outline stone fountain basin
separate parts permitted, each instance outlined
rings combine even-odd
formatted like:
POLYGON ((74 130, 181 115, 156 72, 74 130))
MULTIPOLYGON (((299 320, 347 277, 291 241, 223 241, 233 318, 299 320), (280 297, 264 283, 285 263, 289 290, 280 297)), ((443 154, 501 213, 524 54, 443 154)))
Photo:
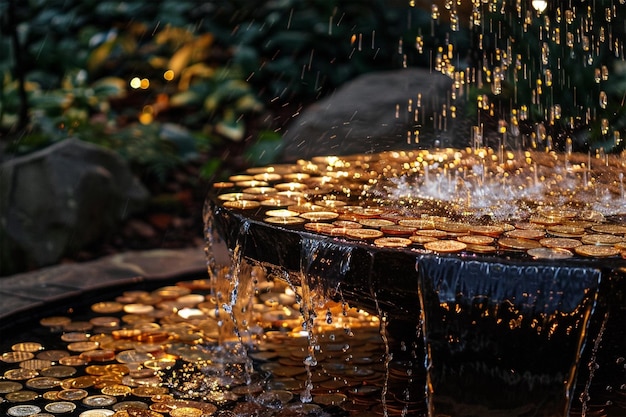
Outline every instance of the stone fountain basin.
POLYGON ((266 223, 252 210, 242 211, 225 208, 214 198, 208 198, 207 207, 214 229, 231 250, 237 249, 244 258, 287 272, 290 281, 315 288, 326 296, 387 318, 387 330, 393 339, 424 346, 424 364, 429 373, 426 389, 432 414, 456 415, 459 408, 466 410, 496 409, 510 416, 523 416, 530 409, 538 416, 567 416, 573 400, 591 389, 585 383, 593 379, 588 363, 598 364, 602 378, 610 386, 623 384, 624 370, 618 363, 624 352, 626 309, 626 265, 622 259, 571 258, 563 260, 535 260, 524 253, 508 252, 492 255, 466 253, 436 254, 425 250, 377 247, 363 242, 311 233, 300 226, 284 226, 266 223))
MULTIPOLYGON (((271 266, 279 267, 288 272, 305 273, 313 283, 319 283, 328 296, 341 298, 353 305, 375 314, 383 311, 392 317, 413 320, 419 318, 419 288, 420 266, 461 276, 472 270, 496 279, 508 278, 512 287, 505 293, 493 286, 484 291, 497 291, 511 300, 523 300, 523 294, 535 293, 538 298, 533 300, 532 305, 543 304, 543 309, 560 308, 570 309, 576 301, 576 290, 583 296, 586 288, 599 288, 599 303, 617 307, 623 303, 626 291, 626 264, 622 258, 573 258, 562 260, 534 260, 523 253, 511 252, 495 255, 462 253, 458 254, 435 254, 426 250, 378 247, 359 241, 321 235, 307 231, 302 226, 267 224, 254 210, 244 211, 225 208, 214 198, 209 197, 206 204, 213 218, 215 230, 231 250, 239 244, 245 258, 271 266), (574 289, 573 299, 555 297, 554 290, 574 289), (243 237, 241 231, 245 224, 247 231, 243 237)), ((291 278, 297 280, 299 275, 295 273, 291 278)), ((530 305, 528 298, 523 303, 530 305)))

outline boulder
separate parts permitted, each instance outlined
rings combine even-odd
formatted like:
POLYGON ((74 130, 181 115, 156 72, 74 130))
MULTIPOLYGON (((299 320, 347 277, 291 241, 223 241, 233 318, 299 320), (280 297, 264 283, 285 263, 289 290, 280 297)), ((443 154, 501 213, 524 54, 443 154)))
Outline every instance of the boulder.
POLYGON ((0 165, 0 273, 5 274, 16 268, 27 265, 36 267, 55 263, 65 254, 95 241, 111 231, 123 220, 143 205, 149 196, 148 190, 133 175, 126 163, 119 155, 107 149, 75 139, 68 139, 36 152, 4 162, 0 165))
MULTIPOLYGON (((420 68, 407 68, 402 70, 368 73, 348 82, 334 93, 310 106, 289 125, 283 135, 284 159, 288 161, 320 155, 337 155, 432 146, 436 144, 453 147, 452 142, 461 137, 465 138, 469 129, 451 117, 450 111, 452 80, 443 74, 420 68), (468 129, 462 133, 458 132, 459 128, 468 129), (414 134, 419 131, 418 140, 414 134), (447 117, 443 117, 444 109, 447 117)), ((456 107, 460 106, 467 100, 463 97, 457 100, 456 107)))

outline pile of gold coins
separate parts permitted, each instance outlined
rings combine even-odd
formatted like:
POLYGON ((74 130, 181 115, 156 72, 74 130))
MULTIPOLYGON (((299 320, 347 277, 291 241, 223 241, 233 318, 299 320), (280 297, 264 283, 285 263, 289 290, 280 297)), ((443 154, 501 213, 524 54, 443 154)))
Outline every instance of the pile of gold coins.
MULTIPOLYGON (((242 351, 231 329, 223 336, 208 280, 200 280, 180 282, 151 291, 140 290, 124 292, 113 300, 94 303, 85 313, 44 317, 33 330, 29 340, 10 343, 0 357, 0 414, 10 416, 49 416, 68 415, 84 417, 152 417, 247 416, 251 415, 282 416, 382 415, 425 414, 424 397, 412 398, 405 392, 412 383, 416 392, 423 393, 424 375, 420 360, 408 365, 399 355, 392 360, 386 355, 377 318, 340 304, 329 301, 320 307, 315 324, 316 362, 309 373, 303 363, 310 351, 310 336, 302 331, 303 320, 293 291, 281 281, 258 280, 250 327, 263 329, 249 338, 246 351, 242 351), (310 388, 311 401, 302 402, 299 397, 308 384, 312 384, 310 388), (254 364, 251 370, 246 370, 247 360, 254 364)), ((78 307, 68 307, 68 311, 79 311, 78 307)))
MULTIPOLYGON (((534 259, 563 259, 573 257, 612 258, 626 258, 626 199, 619 195, 618 170, 625 164, 617 159, 597 171, 591 188, 558 190, 559 180, 565 181, 562 173, 546 178, 554 167, 552 158, 541 154, 520 162, 511 159, 505 163, 497 163, 486 157, 480 161, 491 161, 491 170, 515 186, 514 176, 528 178, 530 171, 543 182, 552 184, 540 201, 515 201, 515 216, 510 218, 484 215, 479 216, 467 206, 460 206, 454 202, 402 196, 389 190, 393 181, 410 176, 413 183, 424 182, 424 176, 451 176, 450 172, 467 172, 467 165, 476 163, 477 155, 452 153, 432 154, 426 151, 341 157, 321 157, 288 165, 277 165, 250 169, 244 174, 231 176, 228 181, 215 183, 218 205, 269 224, 369 244, 379 247, 416 249, 437 253, 467 252, 485 254, 508 252, 524 253, 534 259), (611 214, 607 215, 596 209, 597 202, 585 203, 582 197, 599 190, 610 197, 611 214)), ((580 163, 577 169, 583 169, 586 163, 580 163)), ((585 171, 585 177, 593 175, 585 171)))

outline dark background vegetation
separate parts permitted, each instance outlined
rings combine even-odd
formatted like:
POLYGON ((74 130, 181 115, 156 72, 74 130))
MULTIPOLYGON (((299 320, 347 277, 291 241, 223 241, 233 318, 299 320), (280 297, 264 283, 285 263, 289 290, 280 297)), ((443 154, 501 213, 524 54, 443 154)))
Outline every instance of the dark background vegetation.
MULTIPOLYGON (((125 158, 153 196, 147 211, 95 246, 70 255, 71 259, 87 259, 120 250, 202 244, 201 209, 208 184, 252 165, 268 164, 280 159, 282 129, 304 108, 358 75, 372 71, 429 65, 429 55, 416 52, 416 36, 422 36, 425 50, 434 50, 452 40, 464 65, 483 66, 476 39, 481 31, 485 49, 502 47, 496 35, 467 27, 468 10, 461 10, 462 28, 452 33, 445 18, 433 26, 429 1, 416 2, 419 7, 409 7, 408 1, 360 0, 219 0, 201 1, 183 0, 119 1, 93 0, 0 0, 0 160, 22 155, 72 136, 113 149, 125 158), (144 82, 139 88, 130 87, 133 78, 144 82), (169 69, 174 75, 171 81, 163 77, 169 69)), ((581 63, 579 50, 563 53, 564 46, 549 42, 552 57, 560 57, 558 65, 577 69, 572 78, 578 92, 556 79, 552 94, 563 99, 564 118, 578 106, 596 108, 597 97, 590 94, 593 67, 581 63)), ((624 99, 625 71, 606 86, 610 101, 605 113, 616 130, 626 129, 624 99)), ((569 134, 585 129, 584 145, 609 143, 613 138, 600 132, 598 125, 573 124, 562 128, 569 134)), ((513 47, 529 63, 539 55, 542 42, 532 38, 532 31, 513 47)), ((495 98, 488 88, 473 87, 472 98, 489 93, 498 108, 511 102, 511 84, 505 81, 504 92, 495 98)), ((508 35, 523 38, 517 27, 494 11, 493 22, 500 22, 503 40, 508 35)), ((615 36, 624 36, 625 6, 619 6, 613 25, 615 36)), ((606 0, 596 0, 593 13, 603 17, 606 0)), ((545 23, 536 16, 532 23, 536 29, 545 23)), ((528 87, 517 92, 522 96, 533 94, 528 87)), ((529 124, 545 115, 540 113, 532 115, 529 124)), ((587 2, 573 1, 573 6, 582 8, 587 2)), ((556 20, 555 11, 548 9, 546 14, 556 20)))

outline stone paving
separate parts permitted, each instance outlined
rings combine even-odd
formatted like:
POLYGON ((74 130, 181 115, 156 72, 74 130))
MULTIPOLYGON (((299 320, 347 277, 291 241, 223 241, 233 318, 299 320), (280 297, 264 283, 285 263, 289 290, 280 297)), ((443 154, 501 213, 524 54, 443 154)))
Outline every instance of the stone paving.
POLYGON ((15 314, 39 308, 49 303, 80 296, 88 292, 96 290, 146 281, 155 281, 196 274, 201 278, 207 274, 206 260, 203 247, 175 250, 158 250, 130 252, 113 255, 89 262, 65 264, 43 268, 35 271, 0 278, 0 327, 15 314))

